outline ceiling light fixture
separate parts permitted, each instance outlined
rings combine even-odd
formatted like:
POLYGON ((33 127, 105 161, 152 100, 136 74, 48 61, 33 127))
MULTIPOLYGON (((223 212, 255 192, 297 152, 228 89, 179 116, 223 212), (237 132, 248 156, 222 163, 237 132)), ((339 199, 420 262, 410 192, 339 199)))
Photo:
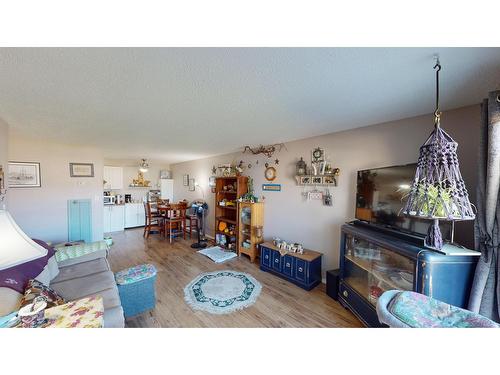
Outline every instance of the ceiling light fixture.
POLYGON ((139 171, 143 173, 145 173, 147 172, 149 168, 149 164, 148 164, 146 159, 142 159, 142 161, 140 165, 139 166, 139 171))

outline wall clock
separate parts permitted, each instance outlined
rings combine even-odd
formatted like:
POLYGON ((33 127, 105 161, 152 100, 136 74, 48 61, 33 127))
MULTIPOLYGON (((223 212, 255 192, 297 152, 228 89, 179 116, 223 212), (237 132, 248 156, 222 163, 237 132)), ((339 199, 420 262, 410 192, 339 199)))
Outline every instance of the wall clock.
POLYGON ((276 169, 273 167, 267 167, 265 171, 265 176, 266 180, 271 181, 273 181, 276 177, 276 169))

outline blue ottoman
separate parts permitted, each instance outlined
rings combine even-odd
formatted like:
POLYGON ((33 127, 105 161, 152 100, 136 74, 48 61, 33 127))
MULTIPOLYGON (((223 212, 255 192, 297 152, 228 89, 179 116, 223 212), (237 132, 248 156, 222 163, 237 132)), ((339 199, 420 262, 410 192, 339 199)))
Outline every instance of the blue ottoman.
POLYGON ((156 301, 155 294, 156 268, 150 264, 143 264, 120 271, 115 274, 115 278, 117 285, 125 318, 135 316, 149 310, 154 309, 156 301))

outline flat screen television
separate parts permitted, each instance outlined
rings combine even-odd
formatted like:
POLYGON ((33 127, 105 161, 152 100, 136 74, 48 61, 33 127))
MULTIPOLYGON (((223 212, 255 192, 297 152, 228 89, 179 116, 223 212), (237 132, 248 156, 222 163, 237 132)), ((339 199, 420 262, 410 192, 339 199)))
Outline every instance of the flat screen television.
MULTIPOLYGON (((416 163, 410 164, 363 170, 358 171, 357 176, 356 213, 355 215, 356 219, 380 226, 387 227, 409 233, 420 235, 425 235, 432 221, 428 220, 408 217, 402 214, 402 209, 404 205, 406 197, 410 190, 415 175, 416 167, 416 163)), ((440 222, 443 238, 449 238, 450 232, 450 224, 446 222, 440 222)))

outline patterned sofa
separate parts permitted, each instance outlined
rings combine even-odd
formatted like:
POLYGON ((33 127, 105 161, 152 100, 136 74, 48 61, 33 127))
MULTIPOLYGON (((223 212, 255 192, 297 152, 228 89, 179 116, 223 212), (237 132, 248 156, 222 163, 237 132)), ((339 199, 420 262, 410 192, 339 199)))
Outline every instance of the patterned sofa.
MULTIPOLYGON (((53 289, 67 301, 75 300, 94 295, 99 295, 103 298, 104 308, 104 328, 123 328, 125 322, 116 282, 107 260, 107 249, 95 250, 70 259, 66 259, 58 263, 53 249, 42 241, 34 240, 50 251, 42 271, 34 278, 53 289)), ((22 297, 21 292, 0 284, 0 315, 6 315, 13 311, 15 311, 22 297)), ((23 275, 17 274, 19 281, 23 276, 32 278, 25 271, 23 275)), ((15 270, 11 270, 10 275, 16 275, 15 270)))

